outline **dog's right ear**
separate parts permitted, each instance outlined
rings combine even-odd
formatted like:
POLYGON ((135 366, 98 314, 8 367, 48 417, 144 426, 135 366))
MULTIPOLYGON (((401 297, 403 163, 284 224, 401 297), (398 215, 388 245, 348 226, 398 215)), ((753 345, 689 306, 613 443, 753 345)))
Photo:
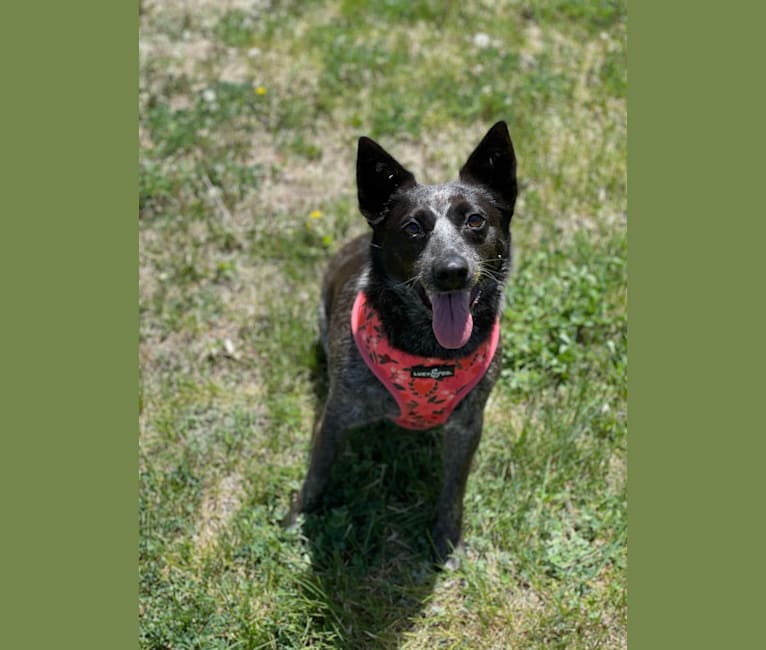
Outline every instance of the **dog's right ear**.
POLYGON ((416 182, 413 174, 407 170, 371 138, 361 137, 358 142, 357 163, 356 169, 359 206, 362 213, 371 225, 377 225, 385 216, 384 211, 385 207, 392 195, 401 189, 414 186, 416 182))

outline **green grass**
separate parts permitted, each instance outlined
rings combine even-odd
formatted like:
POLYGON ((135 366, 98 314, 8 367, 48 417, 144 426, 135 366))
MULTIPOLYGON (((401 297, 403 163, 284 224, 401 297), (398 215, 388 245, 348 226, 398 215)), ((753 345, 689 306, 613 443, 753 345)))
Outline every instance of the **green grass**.
POLYGON ((213 3, 143 3, 141 12, 140 167, 140 645, 145 648, 614 648, 626 646, 626 16, 624 2, 384 2, 244 3, 233 1, 213 3), (503 316, 503 375, 488 404, 484 434, 465 495, 467 553, 458 571, 436 574, 429 563, 431 515, 439 479, 439 434, 404 432, 387 423, 353 433, 332 475, 325 507, 294 532, 278 525, 305 472, 310 432, 325 387, 316 353, 316 309, 322 267, 343 242, 367 227, 356 208, 353 166, 357 136, 372 135, 426 182, 451 179, 494 119, 507 119, 517 151, 522 189, 513 226, 516 259, 503 316))

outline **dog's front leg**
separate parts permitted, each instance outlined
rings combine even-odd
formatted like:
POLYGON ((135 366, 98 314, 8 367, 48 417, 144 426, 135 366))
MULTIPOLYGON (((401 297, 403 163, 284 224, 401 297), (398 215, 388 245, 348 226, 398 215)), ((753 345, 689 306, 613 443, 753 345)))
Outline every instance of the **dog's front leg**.
POLYGON ((450 418, 444 427, 443 476, 441 492, 437 503, 436 520, 433 532, 433 539, 435 547, 435 559, 438 564, 447 563, 447 568, 457 564, 457 558, 447 559, 452 553, 462 548, 463 500, 471 462, 481 437, 483 422, 482 409, 469 408, 465 407, 457 409, 450 418))
POLYGON ((313 431, 309 468, 301 490, 294 498, 285 523, 289 525, 294 524, 298 515, 302 512, 308 513, 316 509, 319 504, 330 475, 332 465, 345 438, 346 431, 359 423, 355 412, 336 404, 337 400, 329 398, 313 431))
POLYGON ((346 426, 343 418, 338 416, 328 403, 319 420, 313 434, 309 468, 300 495, 301 512, 312 512, 318 505, 329 478, 331 468, 345 437, 346 426))

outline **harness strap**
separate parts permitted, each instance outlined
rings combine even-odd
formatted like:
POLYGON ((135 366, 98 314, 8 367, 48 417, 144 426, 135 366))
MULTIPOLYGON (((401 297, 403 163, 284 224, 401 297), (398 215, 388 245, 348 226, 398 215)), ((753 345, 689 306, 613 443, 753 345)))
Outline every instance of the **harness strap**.
POLYGON ((393 347, 388 341, 378 314, 367 301, 363 291, 358 291, 351 314, 351 328, 358 350, 369 368, 394 397, 400 409, 400 414, 393 422, 408 429, 422 430, 443 424, 459 403, 481 379, 485 375, 494 356, 499 340, 499 319, 495 320, 489 337, 477 350, 462 358, 449 360, 412 355, 393 347))

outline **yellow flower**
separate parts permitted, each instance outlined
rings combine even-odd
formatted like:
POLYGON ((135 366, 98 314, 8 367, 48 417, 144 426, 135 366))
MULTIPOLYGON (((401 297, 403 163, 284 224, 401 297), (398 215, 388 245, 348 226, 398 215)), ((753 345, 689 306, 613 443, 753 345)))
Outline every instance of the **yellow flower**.
POLYGON ((255 93, 258 95, 265 95, 267 91, 265 87, 261 86, 257 86, 255 89, 255 93))
POLYGON ((310 212, 309 217, 312 219, 319 219, 322 215, 321 211, 317 210, 312 210, 314 211, 310 212))

